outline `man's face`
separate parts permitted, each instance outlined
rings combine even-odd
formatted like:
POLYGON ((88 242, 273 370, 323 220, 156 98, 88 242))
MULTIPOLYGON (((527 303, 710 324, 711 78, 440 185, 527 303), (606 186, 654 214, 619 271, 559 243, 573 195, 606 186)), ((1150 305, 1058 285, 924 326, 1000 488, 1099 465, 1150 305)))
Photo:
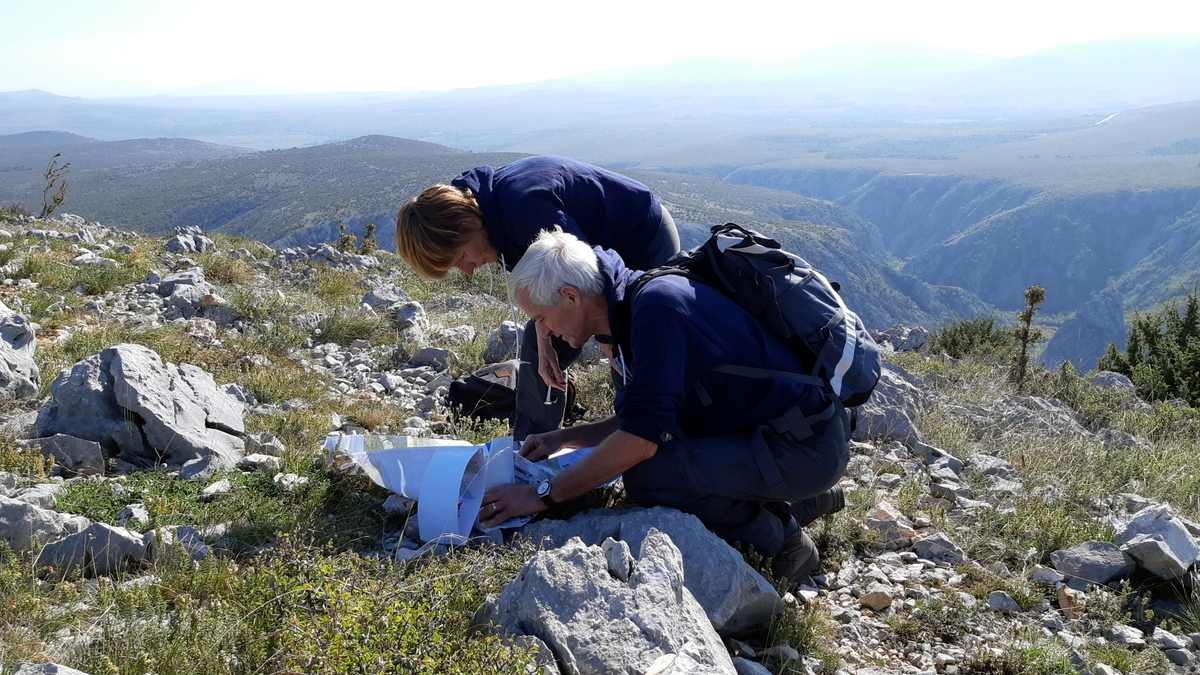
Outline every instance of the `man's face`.
POLYGON ((560 289, 558 304, 547 306, 536 305, 532 302, 526 289, 519 289, 516 295, 516 300, 520 309, 551 335, 556 335, 575 348, 580 348, 592 336, 586 325, 586 320, 582 297, 576 288, 568 286, 560 289))

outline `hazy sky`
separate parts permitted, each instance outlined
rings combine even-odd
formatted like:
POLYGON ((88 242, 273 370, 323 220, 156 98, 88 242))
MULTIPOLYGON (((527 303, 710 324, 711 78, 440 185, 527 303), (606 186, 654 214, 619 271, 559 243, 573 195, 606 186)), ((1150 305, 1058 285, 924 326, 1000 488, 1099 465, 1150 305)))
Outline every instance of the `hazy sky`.
POLYGON ((0 0, 0 24, 6 28, 0 46, 0 91, 36 88, 66 95, 101 96, 432 90, 541 80, 609 69, 711 56, 730 56, 748 60, 780 60, 832 45, 905 42, 988 55, 1011 56, 1058 45, 1096 40, 1177 35, 1183 30, 1200 31, 1200 0, 1016 0, 980 2, 974 0, 809 2, 615 0, 493 0, 489 2, 395 1, 273 2, 258 0, 187 2, 180 0, 0 0))

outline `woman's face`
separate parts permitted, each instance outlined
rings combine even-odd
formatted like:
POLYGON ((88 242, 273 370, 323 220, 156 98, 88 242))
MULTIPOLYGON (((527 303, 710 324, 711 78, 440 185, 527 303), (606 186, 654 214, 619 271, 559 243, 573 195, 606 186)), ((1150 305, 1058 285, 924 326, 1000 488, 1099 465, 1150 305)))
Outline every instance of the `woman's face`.
POLYGON ((477 268, 497 261, 497 252, 488 242, 486 231, 480 228, 467 242, 459 252, 451 264, 469 278, 477 268))

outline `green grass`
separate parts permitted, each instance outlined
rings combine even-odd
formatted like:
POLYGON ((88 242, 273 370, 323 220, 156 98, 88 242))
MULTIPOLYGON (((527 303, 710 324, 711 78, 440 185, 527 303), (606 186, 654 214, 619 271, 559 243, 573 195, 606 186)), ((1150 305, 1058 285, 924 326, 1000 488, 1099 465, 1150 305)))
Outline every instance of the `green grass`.
POLYGON ((1128 675, 1155 675, 1168 672, 1169 662, 1161 651, 1153 647, 1137 651, 1133 651, 1124 647, 1112 644, 1089 648, 1086 654, 1088 661, 1092 663, 1104 663, 1128 675))
POLYGON ((956 594, 949 593, 944 596, 929 600, 921 601, 907 614, 894 613, 884 619, 900 641, 907 642, 926 643, 936 641, 953 644, 965 635, 969 634, 979 620, 977 610, 968 607, 956 594))
MULTIPOLYGON (((789 644, 801 654, 820 663, 820 672, 833 673, 841 662, 836 652, 837 640, 836 626, 824 608, 818 605, 806 605, 793 603, 785 605, 773 616, 767 629, 765 644, 769 646, 779 644, 789 644)), ((792 673, 799 675, 807 671, 800 662, 770 662, 774 672, 782 675, 792 673)))

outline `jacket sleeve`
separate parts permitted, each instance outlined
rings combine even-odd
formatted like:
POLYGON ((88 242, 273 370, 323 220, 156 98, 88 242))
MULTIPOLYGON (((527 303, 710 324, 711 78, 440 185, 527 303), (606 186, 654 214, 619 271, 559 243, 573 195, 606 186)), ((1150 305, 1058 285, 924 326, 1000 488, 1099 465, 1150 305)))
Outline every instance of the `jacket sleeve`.
POLYGON ((656 444, 667 443, 680 432, 679 414, 683 403, 688 360, 688 327, 684 315, 677 309, 659 304, 650 304, 643 306, 635 306, 631 324, 631 344, 633 352, 633 363, 629 369, 632 376, 620 394, 615 404, 620 429, 656 444))

